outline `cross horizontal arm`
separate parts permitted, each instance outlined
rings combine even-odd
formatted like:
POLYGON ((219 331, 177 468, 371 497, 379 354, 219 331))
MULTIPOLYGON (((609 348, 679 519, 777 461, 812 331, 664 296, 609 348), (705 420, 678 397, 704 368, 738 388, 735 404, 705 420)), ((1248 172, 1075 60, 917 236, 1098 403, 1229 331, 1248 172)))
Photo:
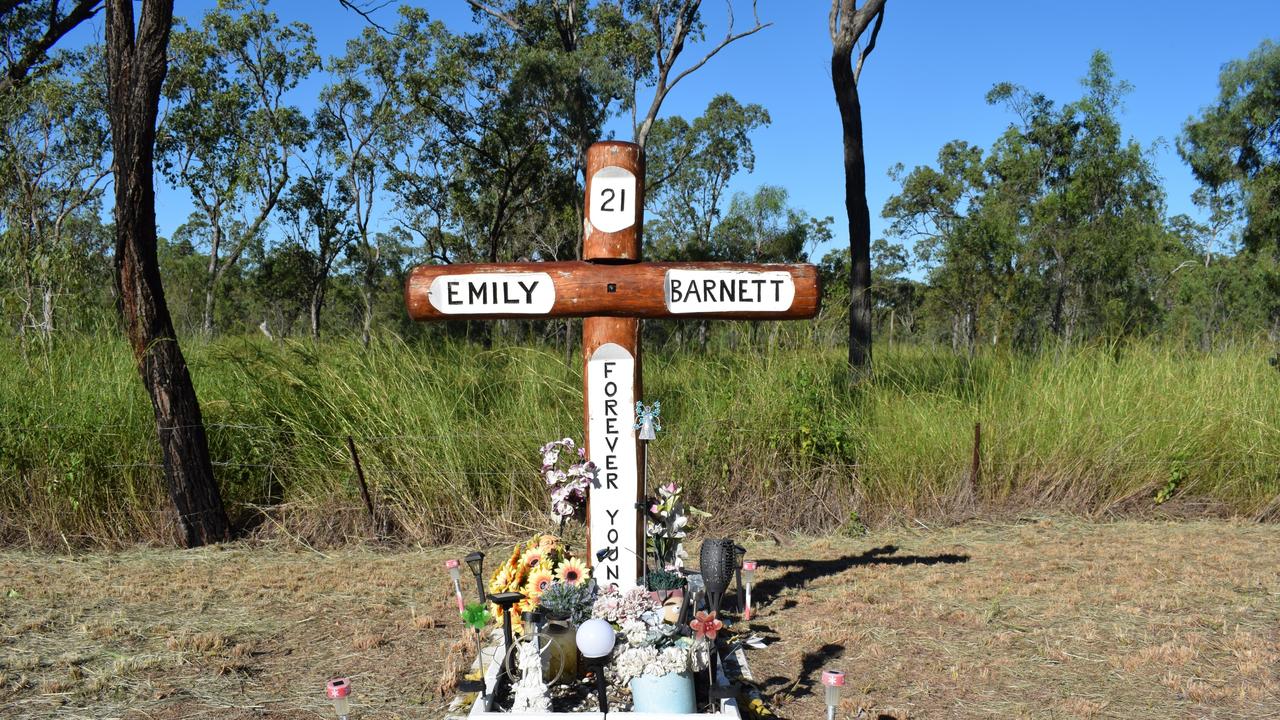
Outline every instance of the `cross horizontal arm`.
POLYGON ((708 262, 600 264, 590 262, 571 261, 494 264, 463 264, 416 267, 406 282, 405 297, 409 315, 413 320, 482 319, 608 316, 646 318, 802 319, 815 317, 820 305, 820 287, 816 266, 804 264, 757 264, 708 262))

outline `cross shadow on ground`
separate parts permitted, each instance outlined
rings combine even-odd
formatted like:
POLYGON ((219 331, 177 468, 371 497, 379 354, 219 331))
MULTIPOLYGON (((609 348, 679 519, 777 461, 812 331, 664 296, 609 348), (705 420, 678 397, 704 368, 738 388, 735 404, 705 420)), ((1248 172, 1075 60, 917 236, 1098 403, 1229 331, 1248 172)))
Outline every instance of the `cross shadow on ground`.
POLYGON ((971 556, 951 553, 925 556, 917 555, 896 555, 899 548, 893 545, 885 545, 856 554, 828 560, 761 560, 756 564, 760 568, 793 568, 778 576, 764 579, 756 583, 752 591, 753 597, 760 607, 767 605, 784 589, 804 586, 818 578, 839 573, 857 566, 878 565, 925 565, 966 563, 971 556))
POLYGON ((795 679, 781 676, 773 676, 764 681, 760 686, 762 693, 776 702, 782 696, 802 696, 813 692, 818 673, 832 661, 841 658, 845 651, 845 646, 833 643, 827 643, 815 650, 804 654, 801 659, 801 667, 795 679))

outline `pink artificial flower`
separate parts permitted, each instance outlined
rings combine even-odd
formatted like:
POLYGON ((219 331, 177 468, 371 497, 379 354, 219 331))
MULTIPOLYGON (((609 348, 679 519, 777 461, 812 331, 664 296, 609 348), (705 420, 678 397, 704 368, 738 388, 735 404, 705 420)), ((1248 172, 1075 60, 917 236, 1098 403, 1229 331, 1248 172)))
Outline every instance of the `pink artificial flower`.
POLYGON ((696 639, 700 640, 704 639, 715 640, 717 632, 724 627, 724 623, 716 617, 716 612, 708 613, 704 611, 699 611, 690 623, 690 627, 694 632, 696 639))

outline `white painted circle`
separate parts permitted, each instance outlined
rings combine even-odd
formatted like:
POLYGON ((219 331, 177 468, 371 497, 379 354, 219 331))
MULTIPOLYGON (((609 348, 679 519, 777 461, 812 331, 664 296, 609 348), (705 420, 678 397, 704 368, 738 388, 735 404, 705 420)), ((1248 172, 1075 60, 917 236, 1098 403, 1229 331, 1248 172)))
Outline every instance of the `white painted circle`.
POLYGON ((589 199, 589 220, 595 228, 604 232, 617 232, 633 226, 636 222, 638 208, 635 176, 629 170, 616 166, 607 166, 596 172, 591 179, 591 195, 589 199))

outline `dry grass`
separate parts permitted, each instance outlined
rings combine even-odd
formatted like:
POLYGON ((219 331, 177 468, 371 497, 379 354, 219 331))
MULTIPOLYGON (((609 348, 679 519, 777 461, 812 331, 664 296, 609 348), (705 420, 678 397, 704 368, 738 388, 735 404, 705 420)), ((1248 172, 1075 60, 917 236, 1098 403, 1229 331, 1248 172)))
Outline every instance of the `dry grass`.
MULTIPOLYGON (((822 699, 814 690, 817 674, 828 665, 846 670, 850 687, 841 717, 1265 718, 1280 715, 1280 572, 1275 561, 1280 527, 1216 521, 1096 524, 1057 518, 1024 523, 878 532, 866 538, 747 543, 760 562, 757 630, 777 640, 768 649, 753 651, 752 666, 765 697, 784 718, 820 718, 822 699)), ((144 550, 105 555, 0 554, 0 717, 309 718, 324 717, 323 682, 332 675, 350 675, 361 718, 436 718, 444 713, 437 689, 450 646, 459 635, 442 560, 457 551, 383 551, 356 547, 323 554, 289 547, 236 545, 190 552, 144 550)))

